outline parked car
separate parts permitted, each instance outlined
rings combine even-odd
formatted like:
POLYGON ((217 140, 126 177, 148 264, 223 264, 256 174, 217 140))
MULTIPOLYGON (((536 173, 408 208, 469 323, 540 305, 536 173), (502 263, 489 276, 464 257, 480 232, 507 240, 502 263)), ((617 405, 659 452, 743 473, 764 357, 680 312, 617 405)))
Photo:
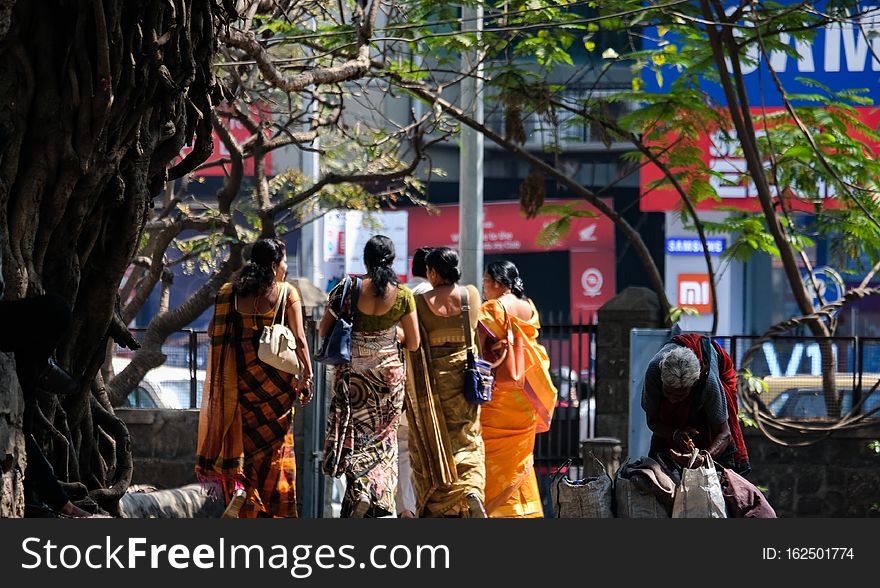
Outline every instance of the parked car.
MULTIPOLYGON (((136 388, 127 396, 125 406, 135 408, 175 408, 179 409, 196 408, 200 406, 206 371, 202 370, 196 370, 196 401, 195 406, 191 406, 191 377, 189 369, 180 367, 170 367, 163 365, 148 372, 136 388)), ((121 372, 129 363, 131 359, 120 357, 114 357, 112 362, 115 374, 121 372)))
MULTIPOLYGON (((823 379, 821 375, 803 374, 796 374, 788 376, 766 376, 762 378, 766 385, 766 390, 762 395, 762 400, 768 405, 783 392, 794 389, 804 389, 823 388, 823 379)), ((835 372, 835 386, 839 390, 851 388, 858 383, 858 373, 850 372, 835 372)), ((862 388, 867 391, 880 379, 880 374, 864 372, 862 376, 862 388)))

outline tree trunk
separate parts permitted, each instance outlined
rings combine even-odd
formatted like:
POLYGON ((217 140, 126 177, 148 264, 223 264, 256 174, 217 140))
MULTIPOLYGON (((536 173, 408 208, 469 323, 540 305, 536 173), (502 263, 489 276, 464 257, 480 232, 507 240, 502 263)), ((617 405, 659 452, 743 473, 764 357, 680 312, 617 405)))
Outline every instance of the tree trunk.
MULTIPOLYGON (((795 252, 786 229, 782 224, 774 206, 772 193, 767 179, 747 96, 740 60, 740 50, 731 28, 715 27, 710 25, 705 29, 712 48, 715 62, 720 74, 720 81, 727 100, 727 106, 739 139, 750 176, 754 183, 759 202, 775 244, 792 293, 803 315, 811 315, 814 310, 811 298, 802 279, 795 252)), ((818 341, 820 347, 824 397, 828 416, 835 419, 840 417, 840 408, 834 375, 835 361, 828 325, 819 319, 808 321, 807 325, 818 341)), ((724 24, 733 24, 717 3, 713 5, 715 9, 714 15, 707 0, 701 0, 704 16, 708 20, 716 19, 724 24)))
POLYGON ((14 359, 10 354, 0 353, 0 518, 22 517, 24 511, 23 488, 23 477, 25 466, 24 438, 21 430, 24 404, 15 371, 14 359))
MULTIPOLYGON (((210 115, 214 85, 211 63, 215 47, 215 19, 225 16, 219 0, 86 0, 72 1, 15 2, 7 29, 0 18, 0 142, 0 246, 10 299, 51 291, 63 297, 72 307, 73 323, 56 352, 61 364, 84 382, 91 382, 101 365, 120 281, 135 251, 154 197, 166 185, 167 167, 186 143, 195 143, 194 151, 172 170, 172 175, 198 164, 210 154, 210 115)), ((127 483, 126 452, 130 453, 124 425, 109 411, 94 413, 109 407, 100 387, 85 386, 80 395, 60 406, 54 397, 41 407, 44 417, 35 433, 62 481, 84 483, 92 499, 112 512, 127 483)))

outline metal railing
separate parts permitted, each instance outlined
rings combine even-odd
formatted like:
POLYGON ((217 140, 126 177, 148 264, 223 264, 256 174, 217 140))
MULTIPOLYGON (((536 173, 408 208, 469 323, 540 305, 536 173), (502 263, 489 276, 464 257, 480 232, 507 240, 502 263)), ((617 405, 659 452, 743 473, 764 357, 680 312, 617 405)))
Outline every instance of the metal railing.
POLYGON ((581 475, 580 441, 595 436, 595 399, 596 381, 595 374, 597 325, 593 323, 574 322, 563 317, 551 316, 542 323, 539 341, 547 350, 550 360, 550 373, 558 392, 557 403, 550 429, 544 433, 537 435, 535 440, 534 463, 546 515, 552 512, 550 504, 550 485, 557 469, 571 459, 572 465, 568 475, 577 477, 581 475))
MULTIPOLYGON (((873 388, 880 379, 880 338, 860 337, 841 337, 821 338, 806 336, 784 336, 774 337, 763 343, 746 365, 742 365, 746 354, 759 337, 738 335, 714 338, 726 349, 738 370, 744 367, 764 382, 764 389, 759 392, 760 399, 776 417, 797 420, 804 420, 833 418, 838 413, 845 415, 850 412, 866 414, 880 407, 880 391, 873 388), (823 372, 826 365, 833 368, 836 396, 826 398, 823 389, 823 372)), ((873 413, 872 417, 879 418, 880 413, 873 413)))
MULTIPOLYGON (((209 339, 206 331, 187 329, 177 331, 167 338, 160 349, 167 357, 163 364, 147 372, 137 388, 129 395, 126 406, 134 408, 167 408, 190 409, 199 407, 207 364, 209 339)), ((136 352, 114 345, 112 366, 114 373, 119 373, 128 363, 136 352)), ((141 343, 146 335, 146 329, 130 329, 132 336, 141 343)))

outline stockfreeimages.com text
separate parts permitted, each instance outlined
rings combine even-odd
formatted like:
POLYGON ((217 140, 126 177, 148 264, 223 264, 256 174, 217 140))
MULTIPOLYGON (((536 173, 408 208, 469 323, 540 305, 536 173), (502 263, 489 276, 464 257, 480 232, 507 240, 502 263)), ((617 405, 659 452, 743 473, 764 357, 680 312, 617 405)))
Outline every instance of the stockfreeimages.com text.
POLYGON ((203 569, 266 569, 289 570, 291 576, 300 579, 310 577, 316 568, 322 570, 364 568, 383 569, 450 569, 450 552, 446 545, 416 545, 375 545, 370 548, 368 557, 358 563, 355 545, 280 545, 228 544, 222 536, 215 544, 198 544, 193 547, 181 544, 151 544, 146 538, 130 537, 123 543, 114 543, 109 535, 103 543, 95 543, 84 546, 69 544, 60 545, 37 537, 28 537, 21 542, 25 557, 20 567, 27 570, 43 568, 54 569, 60 568, 69 569, 86 566, 92 569, 136 569, 140 567, 158 568, 168 566, 178 569, 185 569, 191 566, 203 569))

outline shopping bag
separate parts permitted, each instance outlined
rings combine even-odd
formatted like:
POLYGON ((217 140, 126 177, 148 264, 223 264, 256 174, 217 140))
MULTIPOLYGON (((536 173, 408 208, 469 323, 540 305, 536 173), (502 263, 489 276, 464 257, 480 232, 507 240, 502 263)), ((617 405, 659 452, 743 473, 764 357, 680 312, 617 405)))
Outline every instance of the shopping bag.
POLYGON ((699 453, 696 449, 691 457, 689 466, 693 464, 700 453, 704 456, 704 465, 698 468, 687 467, 682 472, 681 481, 676 489, 672 514, 672 518, 727 518, 725 503, 718 474, 710 454, 705 451, 699 453))

